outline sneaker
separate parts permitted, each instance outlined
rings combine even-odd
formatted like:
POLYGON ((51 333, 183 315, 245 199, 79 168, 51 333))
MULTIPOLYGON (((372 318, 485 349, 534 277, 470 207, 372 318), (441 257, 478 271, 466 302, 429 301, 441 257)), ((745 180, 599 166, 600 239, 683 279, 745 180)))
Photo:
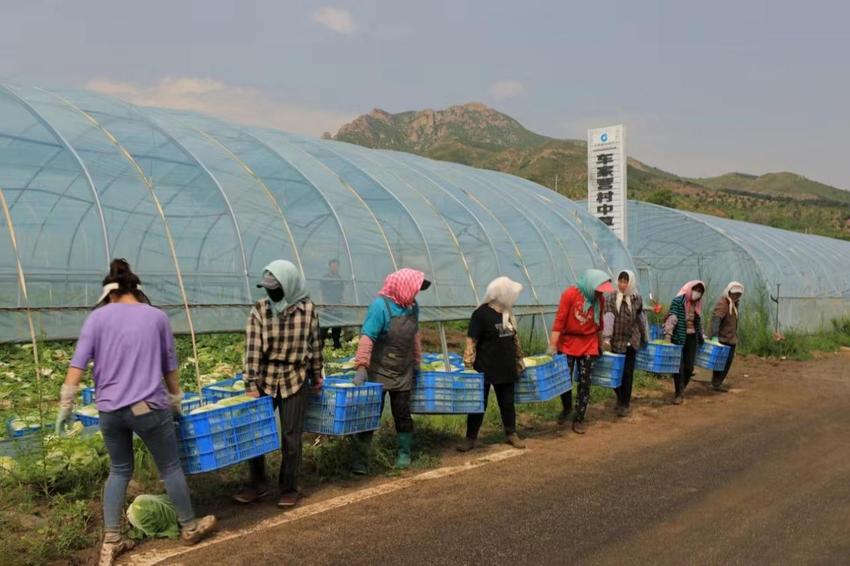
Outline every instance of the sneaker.
POLYGON ((110 542, 104 541, 102 545, 99 557, 98 566, 112 566, 116 558, 122 554, 131 550, 135 547, 135 542, 127 538, 119 537, 118 540, 110 542))
POLYGON ((180 535, 182 543, 187 546, 191 546, 196 544, 211 534, 215 529, 217 525, 217 518, 211 514, 200 519, 195 520, 187 526, 182 527, 180 535))
POLYGON ((677 405, 682 405, 684 402, 684 396, 682 395, 678 395, 676 396, 675 396, 672 402, 672 404, 677 405))
POLYGON ((296 491, 292 491, 283 494, 279 500, 277 506, 283 509, 291 508, 296 507, 299 502, 300 498, 300 494, 296 491))
POLYGON ((616 409, 616 413, 618 417, 627 417, 629 413, 630 412, 628 407, 620 406, 619 405, 616 409))
POLYGON ((364 476, 368 474, 368 465, 364 460, 359 460, 351 464, 350 470, 352 474, 360 476, 364 476))
POLYGON ((244 504, 251 504, 269 495, 270 491, 267 487, 263 486, 258 487, 254 486, 249 486, 233 496, 233 498, 236 502, 244 504))
POLYGON ((574 421, 572 425, 572 430, 576 433, 582 435, 586 433, 586 425, 581 421, 574 421))
POLYGON ((564 410, 559 415, 557 419, 557 423, 560 425, 563 425, 569 422, 572 411, 568 411, 564 410))
POLYGON ((461 444, 456 447, 456 451, 463 453, 468 452, 477 448, 478 444, 477 439, 466 438, 461 444))
POLYGON ((729 388, 725 385, 721 383, 719 384, 713 384, 712 387, 715 392, 717 392, 724 393, 729 392, 729 388))
POLYGON ((511 433, 506 436, 506 443, 510 445, 516 449, 525 449, 526 445, 520 438, 516 433, 511 433))

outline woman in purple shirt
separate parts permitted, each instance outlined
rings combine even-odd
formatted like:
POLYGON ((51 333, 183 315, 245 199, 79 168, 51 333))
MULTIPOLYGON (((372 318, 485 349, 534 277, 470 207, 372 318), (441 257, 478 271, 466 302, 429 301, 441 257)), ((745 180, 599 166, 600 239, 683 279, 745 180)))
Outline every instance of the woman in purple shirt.
POLYGON ((103 510, 105 535, 100 557, 100 565, 111 565, 117 556, 133 547, 133 542, 121 536, 121 522, 128 484, 133 474, 133 433, 140 437, 152 454, 171 500, 176 506, 183 543, 196 544, 215 528, 216 517, 195 518, 185 477, 181 468, 172 413, 179 413, 182 398, 178 378, 178 365, 170 323, 165 313, 153 307, 140 288, 140 281, 125 260, 112 260, 109 275, 103 280, 104 292, 94 310, 85 320, 60 396, 60 409, 56 427, 58 435, 72 418, 74 401, 89 362, 95 360, 94 381, 100 427, 110 459, 110 472, 104 489, 103 510))

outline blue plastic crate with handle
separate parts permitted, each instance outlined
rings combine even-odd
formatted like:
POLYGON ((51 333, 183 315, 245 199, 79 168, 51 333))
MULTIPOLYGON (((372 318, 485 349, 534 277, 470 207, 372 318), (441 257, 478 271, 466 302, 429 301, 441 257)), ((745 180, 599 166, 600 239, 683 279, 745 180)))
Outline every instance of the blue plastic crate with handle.
POLYGON ((699 349, 696 358, 696 365, 705 369, 713 371, 720 371, 724 370, 731 351, 731 347, 717 343, 706 341, 699 349))
POLYGON ((664 338, 663 331, 663 326, 660 324, 650 324, 649 327, 650 340, 659 340, 664 338))
POLYGON ((242 374, 237 374, 234 378, 223 380, 202 388, 201 395, 205 403, 215 403, 220 400, 245 394, 245 389, 232 389, 233 385, 238 382, 242 382, 243 378, 242 374))
POLYGON ((225 406, 193 415, 185 415, 177 419, 175 424, 177 432, 181 464, 186 474, 193 474, 211 471, 232 465, 280 449, 280 439, 273 404, 271 397, 265 396, 255 399, 251 399, 237 405, 225 406))
POLYGON ((88 405, 94 403, 95 399, 95 387, 86 387, 81 389, 82 405, 88 405))
POLYGON ((610 388, 616 388, 620 386, 622 382, 622 378, 625 365, 625 355, 617 354, 608 352, 604 352, 602 356, 598 357, 594 362, 591 383, 600 386, 610 388))
POLYGON ((682 352, 683 349, 681 345, 652 342, 637 353, 636 362, 636 368, 650 373, 667 374, 677 373, 680 369, 682 352))
POLYGON ((422 371, 419 375, 411 394, 411 412, 417 414, 467 414, 484 412, 484 375, 476 372, 454 372, 422 371))
POLYGON ((515 386, 515 402, 520 403, 545 402, 570 390, 572 386, 567 359, 564 355, 556 355, 551 362, 527 368, 523 371, 515 386))
POLYGON ((11 438, 20 438, 36 434, 41 430, 40 422, 36 417, 20 418, 22 417, 13 416, 6 420, 7 436, 11 438))
POLYGON ((382 384, 367 382, 359 386, 354 385, 350 379, 326 377, 320 392, 311 397, 306 413, 304 431, 312 433, 339 436, 375 430, 380 427, 381 411, 383 392, 382 384))

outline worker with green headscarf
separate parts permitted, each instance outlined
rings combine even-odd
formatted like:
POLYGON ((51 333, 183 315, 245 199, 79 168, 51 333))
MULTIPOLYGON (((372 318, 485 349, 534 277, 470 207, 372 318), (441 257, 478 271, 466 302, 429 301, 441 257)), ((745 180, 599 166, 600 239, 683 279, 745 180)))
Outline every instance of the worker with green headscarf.
MULTIPOLYGON (((571 375, 574 374, 578 382, 578 398, 572 428, 578 434, 585 434, 584 418, 590 395, 590 385, 594 361, 601 353, 601 334, 603 326, 602 314, 604 307, 603 294, 613 291, 610 275, 600 270, 590 269, 580 274, 576 285, 565 290, 561 297, 559 307, 553 324, 549 347, 549 354, 561 353, 567 355, 571 375)), ((563 408, 558 421, 563 424, 567 422, 572 408, 572 389, 561 396, 563 408)))
MULTIPOLYGON (((281 441, 282 458, 279 479, 281 496, 278 503, 279 508, 290 508, 298 504, 297 477, 301 462, 303 427, 311 390, 318 391, 323 383, 322 371, 323 367, 322 342, 317 311, 307 292, 305 279, 296 266, 289 261, 277 260, 265 267, 262 281, 256 286, 264 289, 267 295, 256 303, 250 313, 246 333, 245 380, 247 394, 253 396, 271 396, 279 413, 282 432, 281 441)), ((266 481, 264 456, 250 460, 250 485, 234 496, 239 503, 251 503, 270 494, 266 481)))

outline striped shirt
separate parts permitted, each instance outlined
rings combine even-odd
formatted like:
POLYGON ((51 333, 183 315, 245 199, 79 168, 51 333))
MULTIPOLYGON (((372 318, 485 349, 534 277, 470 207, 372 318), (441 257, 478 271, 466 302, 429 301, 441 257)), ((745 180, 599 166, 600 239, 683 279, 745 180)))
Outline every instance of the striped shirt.
POLYGON ((322 343, 317 312, 314 304, 308 298, 291 306, 278 316, 274 316, 269 298, 262 298, 252 308, 246 331, 245 379, 248 391, 260 390, 269 396, 286 398, 298 392, 306 380, 314 384, 321 383, 323 366, 322 343))

